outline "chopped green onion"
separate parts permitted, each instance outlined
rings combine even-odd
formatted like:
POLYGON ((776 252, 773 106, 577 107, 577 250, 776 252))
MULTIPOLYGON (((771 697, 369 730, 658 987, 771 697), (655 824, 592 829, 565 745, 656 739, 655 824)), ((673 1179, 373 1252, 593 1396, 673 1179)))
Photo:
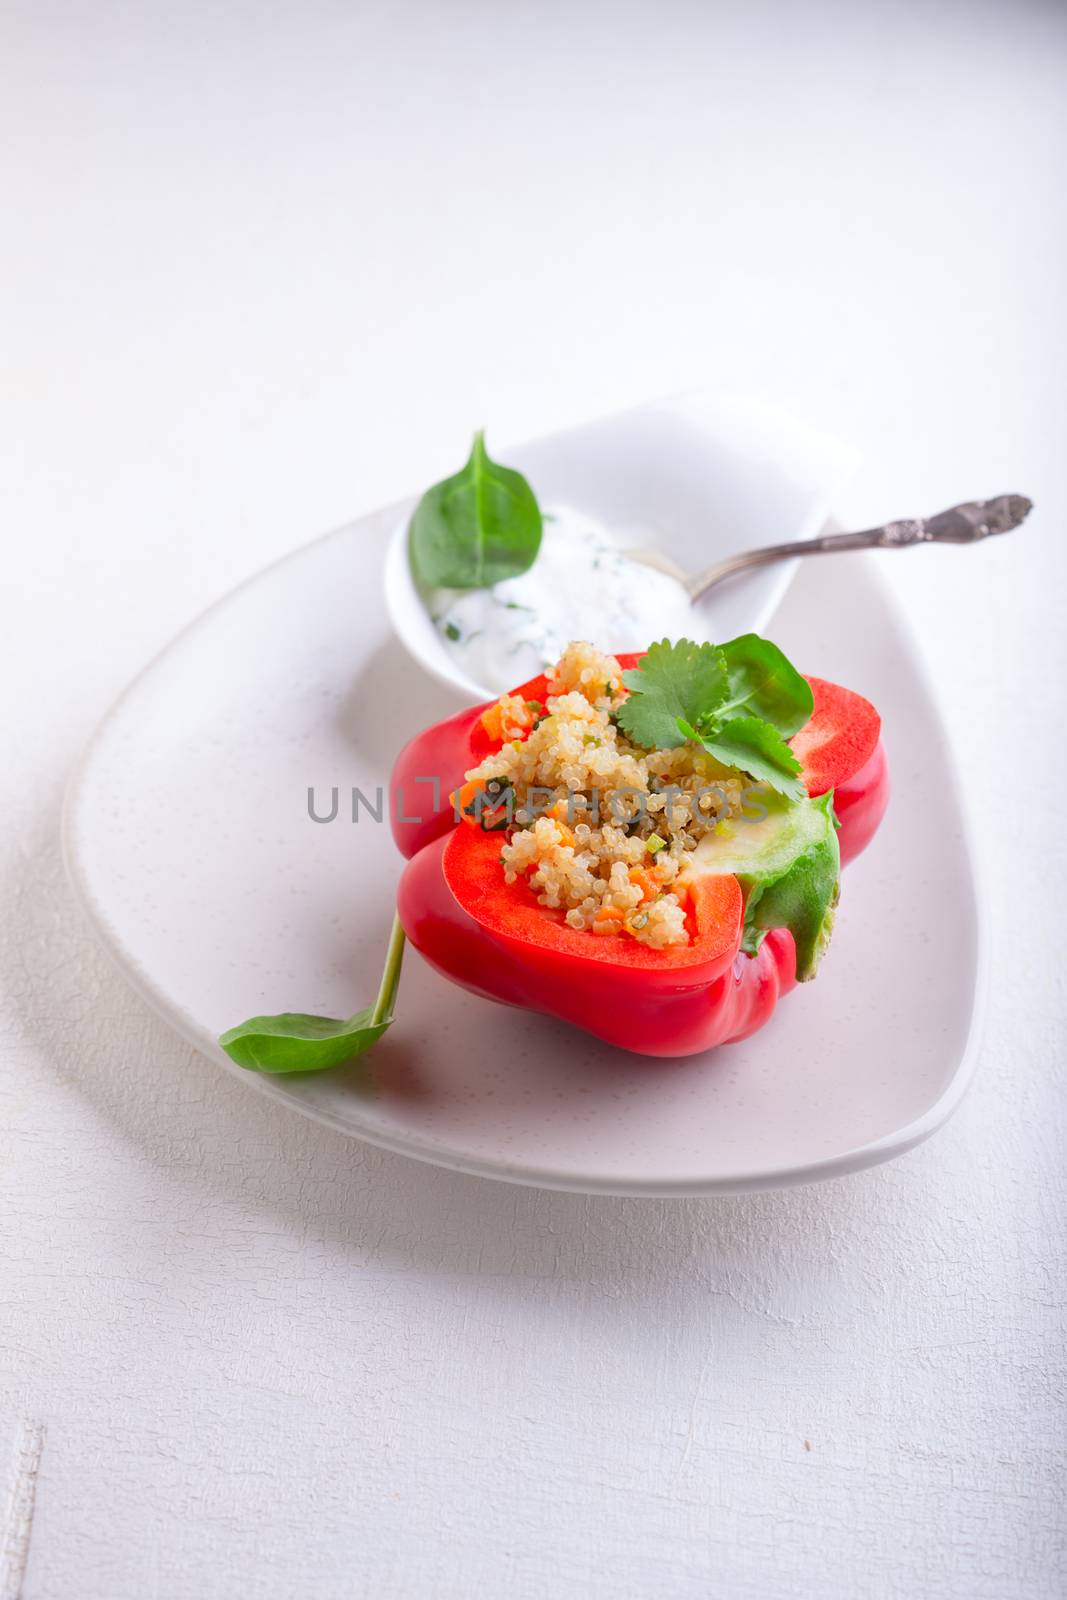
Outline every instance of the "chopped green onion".
POLYGON ((646 842, 646 848, 651 855, 655 856, 660 851, 666 847, 666 841, 657 834, 651 834, 646 842))

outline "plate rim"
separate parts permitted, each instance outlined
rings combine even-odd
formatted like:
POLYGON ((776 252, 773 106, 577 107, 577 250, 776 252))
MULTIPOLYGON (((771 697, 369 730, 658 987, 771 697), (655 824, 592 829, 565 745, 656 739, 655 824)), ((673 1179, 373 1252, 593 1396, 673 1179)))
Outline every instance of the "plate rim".
POLYGON ((973 1079, 984 1027, 988 964, 988 917, 982 858, 976 847, 970 802, 960 779, 952 740, 915 626, 869 553, 860 557, 910 648, 919 680, 935 713, 940 740, 948 758, 952 791, 960 821, 961 842, 970 868, 975 904, 975 963, 969 1027, 958 1065, 941 1095, 918 1118, 875 1139, 823 1159, 713 1177, 689 1175, 667 1181, 580 1176, 553 1168, 470 1156, 437 1147, 419 1136, 394 1135, 376 1129, 358 1128, 327 1110, 284 1093, 269 1075, 250 1072, 235 1064, 197 1021, 155 987, 135 953, 124 944, 98 900, 79 852, 78 835, 87 778, 100 748, 132 698, 158 666, 268 574, 360 526, 377 521, 386 527, 410 501, 408 497, 321 534, 262 567, 207 606, 157 651, 124 688, 95 727, 67 781, 60 820, 61 852, 67 879, 97 941, 148 1007, 192 1046, 246 1086, 299 1115, 377 1148, 464 1175, 561 1192, 648 1199, 695 1198, 773 1190, 827 1180, 864 1170, 902 1154, 928 1139, 958 1108, 973 1079))

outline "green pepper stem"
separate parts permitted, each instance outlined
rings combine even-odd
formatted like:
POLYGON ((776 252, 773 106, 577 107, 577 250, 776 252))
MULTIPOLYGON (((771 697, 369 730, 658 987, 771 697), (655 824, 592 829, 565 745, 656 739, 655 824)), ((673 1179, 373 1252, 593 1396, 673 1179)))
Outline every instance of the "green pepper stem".
POLYGON ((377 1026, 391 1018, 399 983, 406 938, 397 913, 395 913, 380 986, 370 1019, 369 1026, 377 1026))

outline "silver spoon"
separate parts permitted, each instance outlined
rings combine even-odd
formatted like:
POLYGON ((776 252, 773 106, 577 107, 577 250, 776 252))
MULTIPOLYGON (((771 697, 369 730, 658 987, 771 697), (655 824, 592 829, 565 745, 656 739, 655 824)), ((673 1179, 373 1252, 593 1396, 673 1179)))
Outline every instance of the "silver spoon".
POLYGON ((669 558, 653 552, 631 551, 632 558, 678 578, 694 603, 725 579, 741 571, 790 557, 874 548, 900 548, 926 543, 972 544, 990 536, 1009 532, 1021 524, 1032 509, 1032 502, 1023 495, 1005 494, 986 500, 966 502, 927 518, 912 518, 894 521, 867 530, 822 535, 810 540, 799 540, 758 548, 729 557, 692 576, 686 576, 669 558))

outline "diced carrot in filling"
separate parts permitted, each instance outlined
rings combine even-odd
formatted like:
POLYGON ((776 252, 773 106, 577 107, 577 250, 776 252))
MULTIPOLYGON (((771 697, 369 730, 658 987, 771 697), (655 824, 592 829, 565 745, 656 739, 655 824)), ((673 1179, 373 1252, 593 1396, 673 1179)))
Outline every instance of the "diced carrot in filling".
POLYGON ((498 832, 508 827, 511 821, 510 796, 510 785, 506 786, 507 794, 494 787, 495 780, 469 780, 448 797, 454 814, 469 825, 484 831, 498 832))
POLYGON ((622 931, 624 926, 624 913, 620 908, 613 906, 602 906, 597 910, 594 920, 592 932, 599 934, 610 934, 622 931))
POLYGON ((494 741, 503 741, 500 703, 495 703, 481 715, 481 722, 484 729, 489 738, 494 741))
POLYGON ((482 784, 470 781, 464 783, 458 790, 453 792, 449 797, 454 813, 458 813, 464 821, 473 826, 480 827, 480 821, 475 811, 475 803, 478 796, 482 791, 482 784))
POLYGON ((656 882, 646 870, 637 866, 629 868, 628 878, 630 882, 641 889, 643 903, 656 898, 660 891, 660 884, 656 882))
POLYGON ((527 736, 534 724, 534 710, 532 704, 515 695, 505 695, 481 714, 480 722, 491 741, 503 743, 517 738, 521 740, 527 736))
POLYGON ((577 847, 577 841, 576 836, 569 824, 568 807, 567 802, 558 801, 545 813, 556 825, 561 837, 561 844, 577 847))

